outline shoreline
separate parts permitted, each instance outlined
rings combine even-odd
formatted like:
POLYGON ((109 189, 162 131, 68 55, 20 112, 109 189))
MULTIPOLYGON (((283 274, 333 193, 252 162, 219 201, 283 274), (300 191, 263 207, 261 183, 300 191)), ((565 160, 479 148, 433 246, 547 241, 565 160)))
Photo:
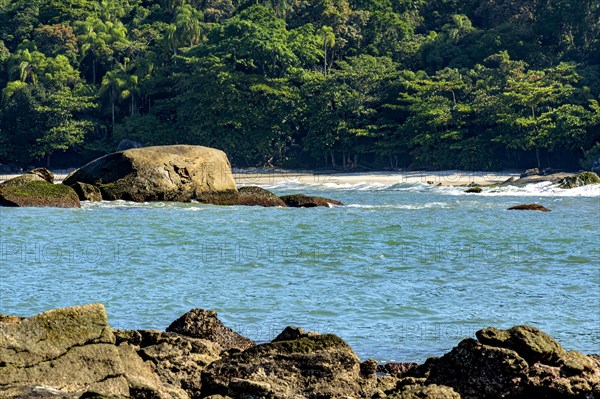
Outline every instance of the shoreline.
MULTIPOLYGON (((409 184, 420 183, 425 184, 447 186, 465 186, 471 184, 476 184, 482 186, 489 186, 502 183, 512 177, 517 179, 521 174, 514 171, 499 171, 493 172, 452 170, 440 171, 384 171, 362 172, 343 172, 308 170, 287 170, 281 169, 267 170, 245 169, 233 169, 233 177, 237 185, 269 185, 285 183, 341 185, 351 184, 353 185, 362 183, 387 185, 404 183, 409 184)), ((53 170, 57 182, 61 182, 71 170, 53 170)), ((6 174, 0 175, 0 182, 22 175, 22 173, 16 174, 6 174)))

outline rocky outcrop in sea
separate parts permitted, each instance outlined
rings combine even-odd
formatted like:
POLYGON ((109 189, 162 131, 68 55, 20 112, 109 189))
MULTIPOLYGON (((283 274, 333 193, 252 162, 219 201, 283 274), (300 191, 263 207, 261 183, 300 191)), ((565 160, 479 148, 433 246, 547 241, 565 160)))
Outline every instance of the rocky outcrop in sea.
POLYGON ((166 331, 150 330, 117 330, 110 327, 104 306, 100 304, 87 305, 53 310, 27 318, 0 315, 0 398, 190 399, 259 398, 279 399, 368 398, 410 399, 415 398, 489 399, 512 398, 598 398, 600 394, 600 357, 567 350, 545 333, 532 326, 517 326, 507 330, 488 328, 478 331, 475 338, 465 339, 444 356, 429 359, 423 364, 399 364, 379 365, 372 359, 361 361, 347 343, 335 335, 308 332, 296 327, 287 327, 272 342, 256 344, 221 323, 214 312, 195 308, 172 323, 166 331))
POLYGON ((54 177, 51 172, 43 168, 39 168, 0 184, 0 206, 73 207, 80 207, 80 201, 108 201, 123 200, 139 202, 153 201, 194 202, 218 205, 234 205, 276 207, 306 207, 342 205, 339 201, 325 198, 308 196, 299 194, 280 197, 263 188, 252 186, 237 188, 233 176, 230 163, 225 153, 219 150, 207 147, 187 145, 171 145, 128 149, 103 156, 87 164, 68 175, 61 184, 54 184, 54 177))

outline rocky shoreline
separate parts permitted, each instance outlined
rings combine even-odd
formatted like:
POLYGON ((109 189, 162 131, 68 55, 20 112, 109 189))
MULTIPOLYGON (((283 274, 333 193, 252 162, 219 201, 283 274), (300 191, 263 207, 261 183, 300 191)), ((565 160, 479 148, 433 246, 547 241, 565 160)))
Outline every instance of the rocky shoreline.
POLYGON ((517 326, 507 330, 486 328, 476 332, 476 338, 465 339, 444 356, 428 359, 424 364, 400 363, 381 365, 370 359, 361 362, 350 346, 336 335, 311 333, 296 327, 286 327, 271 343, 257 344, 220 323, 215 312, 195 308, 174 321, 166 330, 119 330, 111 328, 103 304, 87 305, 53 310, 27 318, 0 315, 0 398, 193 399, 305 398, 314 399, 337 398, 388 398, 392 399, 435 398, 493 399, 498 398, 600 398, 600 357, 566 350, 547 334, 531 326, 517 326))

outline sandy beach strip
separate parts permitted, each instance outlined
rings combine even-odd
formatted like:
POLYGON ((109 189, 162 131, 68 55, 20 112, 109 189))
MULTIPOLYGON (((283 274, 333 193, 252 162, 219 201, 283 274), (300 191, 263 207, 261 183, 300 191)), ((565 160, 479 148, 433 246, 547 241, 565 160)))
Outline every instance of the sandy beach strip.
POLYGON ((421 171, 375 172, 343 173, 329 173, 286 171, 267 172, 263 171, 250 173, 243 171, 234 171, 233 175, 237 185, 271 185, 288 183, 303 184, 349 185, 372 184, 389 185, 406 183, 411 184, 417 183, 447 186, 462 186, 474 183, 483 186, 498 184, 503 182, 512 177, 518 178, 519 174, 515 172, 481 172, 459 171, 441 171, 437 172, 421 171))
MULTIPOLYGON (((330 172, 283 170, 250 170, 240 169, 232 171, 234 179, 237 185, 255 185, 262 186, 288 183, 313 185, 313 184, 342 185, 376 184, 387 185, 406 183, 417 183, 448 186, 462 186, 474 183, 482 186, 498 184, 503 182, 512 177, 518 178, 519 174, 515 172, 480 172, 451 170, 447 171, 396 171, 340 173, 330 172)), ((69 174, 64 171, 55 171, 55 182, 61 182, 69 174)), ((19 174, 0 175, 0 182, 21 175, 19 174)))

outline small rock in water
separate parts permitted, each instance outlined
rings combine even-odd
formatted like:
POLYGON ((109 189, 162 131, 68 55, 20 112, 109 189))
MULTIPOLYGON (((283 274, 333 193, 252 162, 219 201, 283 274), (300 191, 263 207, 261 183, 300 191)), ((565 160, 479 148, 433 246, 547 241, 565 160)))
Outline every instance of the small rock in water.
POLYGON ((537 204, 525 204, 523 205, 514 206, 507 209, 510 210, 527 210, 545 212, 550 212, 551 210, 541 205, 537 204))
POLYGON ((477 193, 477 194, 482 192, 483 191, 481 187, 473 187, 466 190, 465 193, 477 193))
POLYGON ((329 207, 332 205, 343 206, 343 204, 339 201, 327 198, 315 196, 309 196, 302 194, 296 194, 292 195, 288 195, 279 197, 290 207, 316 207, 320 206, 325 207, 329 207))

